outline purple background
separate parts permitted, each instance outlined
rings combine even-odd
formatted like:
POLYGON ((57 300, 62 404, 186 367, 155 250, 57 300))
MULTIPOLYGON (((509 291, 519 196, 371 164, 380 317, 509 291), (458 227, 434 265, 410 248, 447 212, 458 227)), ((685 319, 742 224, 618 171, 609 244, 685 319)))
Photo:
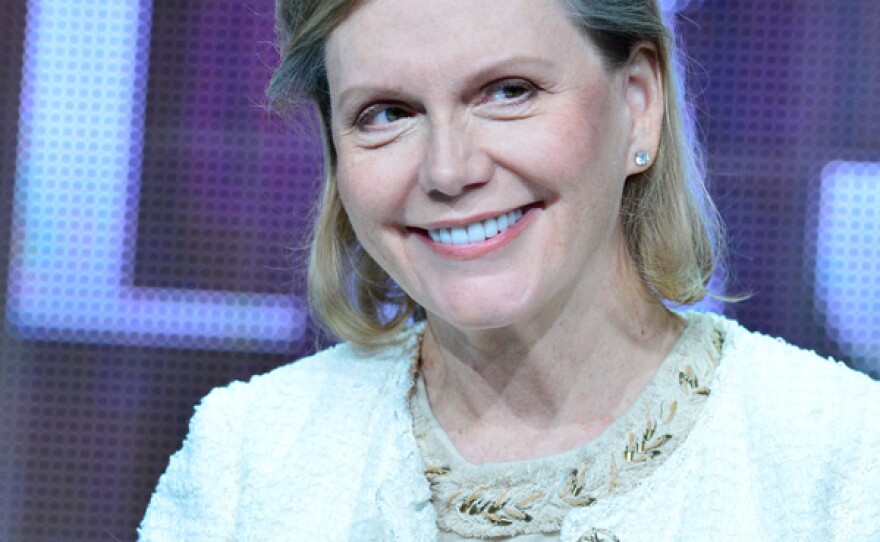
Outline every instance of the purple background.
MULTIPOLYGON (((692 84, 699 92, 699 124, 708 146, 713 189, 730 230, 732 265, 739 288, 754 293, 752 298, 725 310, 747 326, 845 360, 845 352, 814 308, 814 241, 818 201, 816 194, 822 167, 831 160, 880 162, 880 5, 876 0, 708 0, 687 8, 680 24, 692 62, 692 84)), ((176 2, 155 0, 153 16, 143 169, 135 262, 135 284, 143 286, 266 293, 303 293, 295 247, 305 236, 320 170, 317 141, 287 128, 258 106, 275 57, 271 47, 271 1, 199 0, 176 2)), ((0 541, 131 540, 155 482, 184 436, 193 405, 212 387, 265 371, 315 349, 316 335, 313 331, 283 355, 198 350, 25 341, 0 333, 0 541)), ((0 295, 6 296, 26 7, 23 0, 7 0, 0 12, 0 186, 0 295)), ((0 298, 0 319, 5 319, 5 298, 0 298)))

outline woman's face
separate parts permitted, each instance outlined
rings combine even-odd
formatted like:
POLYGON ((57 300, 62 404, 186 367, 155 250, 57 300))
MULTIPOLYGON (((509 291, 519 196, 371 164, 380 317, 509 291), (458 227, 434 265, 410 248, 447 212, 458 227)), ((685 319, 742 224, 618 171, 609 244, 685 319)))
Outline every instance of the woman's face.
POLYGON ((338 158, 337 178, 341 199, 362 246, 427 313, 461 329, 487 329, 528 322, 546 312, 559 311, 575 296, 606 287, 620 268, 620 256, 625 253, 619 210, 625 177, 637 170, 631 157, 638 150, 654 151, 639 119, 651 96, 630 65, 610 72, 589 39, 571 23, 557 3, 528 0, 371 0, 362 4, 332 34, 327 45, 326 60, 333 113, 331 131, 338 158))

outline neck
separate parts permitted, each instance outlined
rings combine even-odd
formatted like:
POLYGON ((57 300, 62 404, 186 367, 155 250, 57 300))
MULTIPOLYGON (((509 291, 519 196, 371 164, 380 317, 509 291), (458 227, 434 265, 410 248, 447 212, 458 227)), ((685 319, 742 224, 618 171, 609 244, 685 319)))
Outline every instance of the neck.
POLYGON ((559 308, 523 324, 488 330, 462 330, 449 325, 430 315, 422 352, 422 368, 428 397, 435 415, 465 458, 473 460, 507 460, 553 453, 578 446, 599 434, 632 404, 656 371, 680 333, 682 325, 646 288, 626 254, 604 284, 580 291, 561 292, 559 308))

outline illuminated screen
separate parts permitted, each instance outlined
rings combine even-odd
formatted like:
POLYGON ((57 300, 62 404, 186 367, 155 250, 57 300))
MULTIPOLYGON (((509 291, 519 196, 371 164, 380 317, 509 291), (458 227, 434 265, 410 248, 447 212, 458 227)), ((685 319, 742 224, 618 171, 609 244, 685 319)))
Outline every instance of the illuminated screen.
MULTIPOLYGON (((309 317, 303 289, 303 255, 321 174, 320 142, 306 118, 289 127, 263 107, 263 90, 277 58, 272 47, 273 3, 269 0, 117 0, 7 0, 0 14, 0 256, 0 479, 0 541, 58 541, 131 540, 156 480, 184 436, 193 405, 212 387, 268 370, 327 343, 309 317)), ((731 294, 752 293, 746 302, 711 306, 750 327, 842 360, 877 377, 880 372, 880 38, 880 4, 872 0, 668 1, 665 8, 680 12, 679 25, 690 56, 689 85, 696 95, 698 130, 706 142, 712 186, 730 233, 731 294)))

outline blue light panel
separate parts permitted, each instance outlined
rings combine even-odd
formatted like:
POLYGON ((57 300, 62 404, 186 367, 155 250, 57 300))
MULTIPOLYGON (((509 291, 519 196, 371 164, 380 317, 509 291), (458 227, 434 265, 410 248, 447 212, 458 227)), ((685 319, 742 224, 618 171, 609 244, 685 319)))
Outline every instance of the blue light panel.
POLYGON ((29 1, 21 100, 8 304, 8 331, 24 339, 281 352, 303 337, 307 317, 302 298, 234 292, 133 287, 132 279, 142 152, 147 63, 149 56, 151 2, 132 0, 114 2, 70 0, 33 0, 29 1))
POLYGON ((822 172, 817 236, 814 296, 817 311, 824 320, 827 333, 854 362, 872 370, 880 369, 880 163, 834 161, 826 165, 822 172))

